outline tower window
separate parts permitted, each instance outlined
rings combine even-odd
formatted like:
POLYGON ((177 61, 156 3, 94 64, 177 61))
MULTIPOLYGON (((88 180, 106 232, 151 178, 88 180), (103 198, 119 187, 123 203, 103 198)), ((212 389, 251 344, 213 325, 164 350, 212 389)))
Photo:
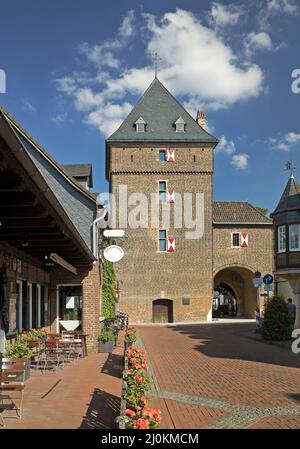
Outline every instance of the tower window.
POLYGON ((289 247, 290 251, 299 251, 300 249, 300 224, 292 224, 290 225, 289 226, 289 247))
POLYGON ((161 162, 165 162, 166 158, 166 151, 164 150, 160 150, 159 153, 159 159, 161 162))
POLYGON ((165 181, 159 181, 159 201, 162 202, 166 202, 167 196, 167 182, 165 181))
POLYGON ((142 117, 140 117, 135 123, 136 128, 136 132, 139 133, 145 132, 145 127, 146 123, 142 117))
POLYGON ((185 132, 185 127, 186 123, 185 122, 182 118, 183 117, 180 117, 176 120, 175 125, 176 132, 185 132))
POLYGON ((159 230, 159 251, 164 252, 167 250, 167 234, 166 230, 159 230))
POLYGON ((131 162, 133 162, 133 155, 131 155, 131 162))
POLYGON ((239 248, 241 243, 240 240, 240 233, 232 233, 232 247, 237 247, 239 248))
POLYGON ((278 252, 285 252, 286 250, 286 226, 284 225, 278 227, 278 252))

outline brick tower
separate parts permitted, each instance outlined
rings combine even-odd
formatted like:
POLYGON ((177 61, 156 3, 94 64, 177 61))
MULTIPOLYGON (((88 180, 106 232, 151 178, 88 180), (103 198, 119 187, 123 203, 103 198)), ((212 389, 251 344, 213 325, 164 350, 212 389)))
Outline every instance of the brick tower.
MULTIPOLYGON (((120 243, 125 252, 124 258, 115 265, 117 279, 123 283, 119 309, 129 314, 131 323, 154 322, 192 322, 206 319, 211 306, 213 285, 212 248, 212 196, 213 150, 217 143, 216 138, 211 135, 200 125, 205 126, 205 117, 200 113, 195 121, 162 84, 156 77, 139 101, 117 131, 106 140, 106 172, 111 191, 117 199, 116 205, 117 217, 126 200, 123 193, 127 190, 129 200, 128 213, 139 215, 141 226, 127 227, 125 231, 125 239, 120 243), (175 221, 174 210, 184 203, 187 211, 184 194, 192 194, 193 218, 200 210, 199 205, 202 200, 201 212, 204 226, 200 237, 189 239, 186 233, 194 229, 188 229, 184 217, 182 227, 175 221), (149 202, 148 212, 137 214, 132 195, 138 192, 143 193, 145 200, 149 202), (160 216, 158 221, 152 219, 153 208, 150 207, 151 202, 160 208, 160 216), (171 221, 166 225, 162 218, 163 207, 170 211, 171 221), (196 192, 199 199, 196 207, 196 192)), ((115 226, 125 228, 126 224, 117 220, 115 226)))

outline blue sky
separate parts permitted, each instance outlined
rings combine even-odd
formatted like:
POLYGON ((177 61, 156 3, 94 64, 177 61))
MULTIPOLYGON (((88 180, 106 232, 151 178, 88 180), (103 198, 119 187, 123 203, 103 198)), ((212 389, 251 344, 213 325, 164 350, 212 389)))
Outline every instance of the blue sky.
POLYGON ((0 95, 0 103, 61 163, 93 162, 95 191, 107 191, 104 170, 104 141, 126 115, 153 78, 151 52, 156 51, 161 55, 159 77, 166 86, 186 107, 194 116, 197 109, 205 109, 210 131, 221 140, 215 159, 214 194, 216 200, 246 200, 273 210, 289 177, 283 168, 286 161, 293 159, 300 182, 300 94, 293 94, 291 87, 293 70, 299 68, 300 4, 294 0, 228 1, 215 2, 190 0, 174 1, 118 1, 111 2, 91 0, 80 1, 12 0, 0 3, 0 68, 6 71, 7 93, 0 95))

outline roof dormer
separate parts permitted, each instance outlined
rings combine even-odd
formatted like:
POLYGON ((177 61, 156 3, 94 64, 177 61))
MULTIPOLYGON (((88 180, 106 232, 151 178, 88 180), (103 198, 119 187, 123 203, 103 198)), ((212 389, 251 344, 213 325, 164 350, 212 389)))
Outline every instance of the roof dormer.
POLYGON ((136 132, 139 133, 145 132, 145 127, 146 123, 142 117, 138 117, 140 118, 135 122, 136 130, 136 132))
POLYGON ((175 128, 176 132, 185 132, 185 127, 186 123, 181 116, 176 120, 175 124, 175 128))

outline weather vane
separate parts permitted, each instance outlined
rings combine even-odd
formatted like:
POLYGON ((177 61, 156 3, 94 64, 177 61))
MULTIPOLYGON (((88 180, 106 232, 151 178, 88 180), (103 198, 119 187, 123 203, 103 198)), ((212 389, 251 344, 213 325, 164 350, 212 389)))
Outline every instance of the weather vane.
POLYGON ((158 63, 161 59, 157 52, 153 53, 152 54, 152 58, 154 62, 155 76, 156 79, 157 77, 158 63))
POLYGON ((293 165, 292 161, 288 161, 285 165, 285 169, 283 170, 287 171, 290 171, 291 175, 291 177, 293 177, 293 173, 295 169, 296 171, 296 167, 293 165))

